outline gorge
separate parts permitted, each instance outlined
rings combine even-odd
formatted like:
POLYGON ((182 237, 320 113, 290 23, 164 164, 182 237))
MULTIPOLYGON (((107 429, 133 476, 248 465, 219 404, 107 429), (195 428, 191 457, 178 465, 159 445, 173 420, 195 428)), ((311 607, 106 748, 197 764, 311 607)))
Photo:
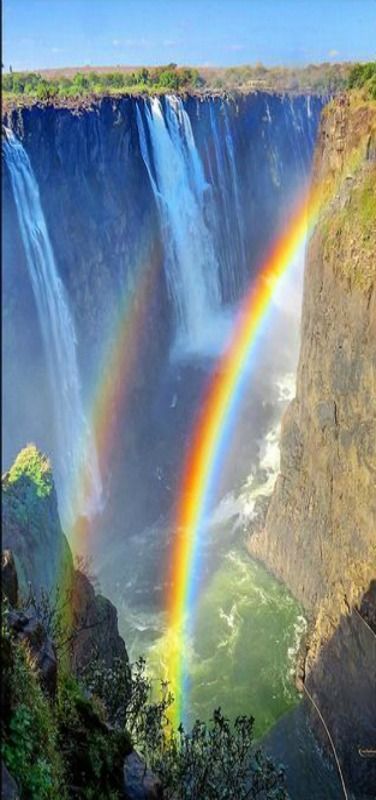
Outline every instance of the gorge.
MULTIPOLYGON (((313 95, 280 95, 258 92, 229 98, 219 96, 107 97, 95 101, 10 107, 4 113, 4 395, 3 463, 8 470, 19 450, 30 440, 50 456, 54 468, 60 516, 73 552, 91 558, 102 588, 118 609, 119 627, 131 659, 146 653, 154 675, 167 677, 176 642, 169 637, 168 599, 174 583, 168 568, 180 498, 185 453, 189 451, 198 415, 230 339, 239 308, 259 276, 277 235, 282 232, 311 179, 330 190, 333 176, 343 175, 310 240, 307 256, 299 365, 295 398, 305 241, 296 248, 260 331, 236 412, 236 418, 200 533, 200 555, 194 595, 194 625, 190 632, 186 659, 187 725, 221 705, 227 715, 255 714, 257 736, 268 733, 265 746, 295 773, 287 778, 292 799, 329 797, 341 797, 336 770, 322 762, 313 739, 306 744, 307 774, 299 777, 285 746, 293 726, 300 747, 295 671, 299 652, 299 689, 306 683, 305 717, 331 761, 334 757, 308 693, 324 711, 354 800, 372 800, 374 762, 359 757, 358 746, 371 747, 375 730, 372 707, 374 650, 375 400, 374 384, 375 286, 372 188, 375 158, 375 113, 371 103, 358 106, 313 95), (281 467, 279 463, 279 424, 286 407, 281 434, 281 467), (348 167, 359 149, 361 167, 348 167), (345 216, 349 208, 357 210, 354 223, 345 216), (302 652, 302 636, 308 631, 306 657, 302 652), (352 685, 354 672, 360 679, 357 692, 352 685), (346 511, 335 499, 346 496, 346 511)), ((21 559, 11 535, 5 543, 21 559)))

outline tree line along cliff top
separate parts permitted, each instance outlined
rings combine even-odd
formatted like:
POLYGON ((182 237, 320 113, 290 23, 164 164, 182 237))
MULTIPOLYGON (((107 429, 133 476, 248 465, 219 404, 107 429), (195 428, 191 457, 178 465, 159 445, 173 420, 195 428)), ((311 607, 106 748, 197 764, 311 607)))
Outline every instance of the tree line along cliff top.
POLYGON ((173 63, 165 66, 136 68, 128 67, 90 67, 43 70, 39 72, 15 72, 11 69, 2 75, 2 87, 5 104, 14 102, 20 104, 38 101, 47 102, 76 101, 108 95, 150 95, 172 93, 205 95, 210 94, 245 93, 256 91, 333 94, 350 87, 364 88, 372 98, 376 100, 376 62, 362 64, 341 63, 337 64, 323 63, 298 68, 278 67, 267 68, 261 64, 224 68, 202 68, 180 67, 173 63))

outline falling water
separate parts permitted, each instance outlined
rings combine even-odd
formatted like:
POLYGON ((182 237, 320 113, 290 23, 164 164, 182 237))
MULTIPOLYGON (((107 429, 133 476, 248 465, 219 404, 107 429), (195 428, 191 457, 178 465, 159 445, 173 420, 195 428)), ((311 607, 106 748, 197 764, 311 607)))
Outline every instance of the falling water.
POLYGON ((53 397, 59 462, 57 466, 60 510, 65 526, 72 522, 72 513, 90 516, 100 507, 101 484, 95 447, 84 413, 77 360, 75 330, 65 291, 59 276, 41 204, 38 186, 28 156, 23 147, 11 131, 7 130, 4 142, 4 153, 10 177, 30 277, 38 313, 45 350, 53 397), (78 473, 85 488, 80 497, 73 497, 72 482, 77 481, 78 473), (86 478, 82 481, 82 469, 86 478))
POLYGON ((141 152, 160 212, 165 255, 166 277, 176 316, 178 341, 191 350, 201 350, 207 341, 209 331, 220 308, 221 300, 218 263, 213 236, 206 222, 206 206, 210 199, 210 187, 205 178, 202 164, 194 139, 189 117, 180 98, 167 96, 164 109, 158 97, 144 103, 144 118, 139 104, 137 108, 137 119, 141 152))

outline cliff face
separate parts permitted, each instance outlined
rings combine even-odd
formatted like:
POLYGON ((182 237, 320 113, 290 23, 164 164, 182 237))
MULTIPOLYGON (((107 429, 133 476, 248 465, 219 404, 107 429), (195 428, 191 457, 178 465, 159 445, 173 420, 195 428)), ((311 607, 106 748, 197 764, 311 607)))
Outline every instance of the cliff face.
MULTIPOLYGON (((331 732, 347 778, 363 799, 375 784, 375 760, 360 757, 359 748, 374 747, 376 738, 376 691, 374 667, 376 655, 374 578, 376 573, 376 243, 376 107, 339 99, 324 111, 314 165, 314 180, 329 191, 340 174, 339 188, 322 213, 308 247, 306 267, 300 354, 296 396, 285 414, 281 436, 281 468, 263 529, 250 536, 249 551, 263 560, 303 603, 314 620, 305 663, 305 684, 321 710, 331 732)), ((316 732, 326 740, 320 721, 316 732)))
POLYGON ((2 478, 2 500, 3 548, 11 551, 16 561, 19 588, 24 597, 28 596, 29 586, 33 592, 39 593, 41 589, 52 592, 58 583, 66 584, 73 569, 73 561, 69 546, 62 530, 59 519, 56 493, 48 460, 32 445, 20 452, 11 468, 2 478))
POLYGON ((63 621, 72 644, 70 651, 71 666, 79 674, 96 656, 109 667, 116 658, 127 660, 125 645, 119 634, 116 609, 109 600, 96 592, 90 580, 81 568, 75 570, 71 549, 60 525, 55 487, 49 462, 34 446, 30 445, 19 454, 9 471, 2 478, 2 500, 3 548, 2 577, 3 589, 12 605, 17 605, 18 595, 23 604, 32 609, 35 595, 37 604, 45 591, 51 602, 51 608, 60 607, 63 621), (12 555, 16 564, 12 570, 12 555))

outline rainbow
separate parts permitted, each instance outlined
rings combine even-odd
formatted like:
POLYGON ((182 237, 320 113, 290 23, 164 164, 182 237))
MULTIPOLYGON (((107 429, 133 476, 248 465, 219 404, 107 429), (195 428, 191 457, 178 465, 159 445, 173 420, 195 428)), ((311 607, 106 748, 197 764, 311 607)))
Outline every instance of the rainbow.
POLYGON ((175 700, 173 714, 175 724, 179 724, 184 718, 187 683, 186 660, 199 586, 200 570, 200 541, 230 437, 236 423, 236 412, 250 376, 253 358, 274 296, 316 220, 321 204, 319 190, 304 195, 296 206, 285 229, 276 240, 267 255, 239 311, 228 346, 220 359, 205 394, 195 423, 183 469, 175 526, 175 534, 170 571, 170 594, 168 599, 169 625, 174 634, 174 643, 170 650, 168 669, 168 677, 175 700))
MULTIPOLYGON (((93 434, 98 458, 99 471, 105 485, 110 469, 120 413, 124 416, 126 404, 130 397, 134 381, 135 370, 145 336, 145 322, 160 267, 157 248, 152 247, 150 259, 139 265, 135 275, 133 287, 126 286, 123 291, 115 319, 105 343, 97 372, 98 376, 89 406, 88 425, 93 434)), ((89 551, 89 541, 100 520, 100 512, 92 516, 82 516, 78 510, 82 505, 82 498, 89 494, 89 478, 88 474, 90 455, 84 446, 76 461, 80 469, 72 474, 70 494, 71 498, 71 524, 67 532, 74 553, 86 557, 89 551)))

